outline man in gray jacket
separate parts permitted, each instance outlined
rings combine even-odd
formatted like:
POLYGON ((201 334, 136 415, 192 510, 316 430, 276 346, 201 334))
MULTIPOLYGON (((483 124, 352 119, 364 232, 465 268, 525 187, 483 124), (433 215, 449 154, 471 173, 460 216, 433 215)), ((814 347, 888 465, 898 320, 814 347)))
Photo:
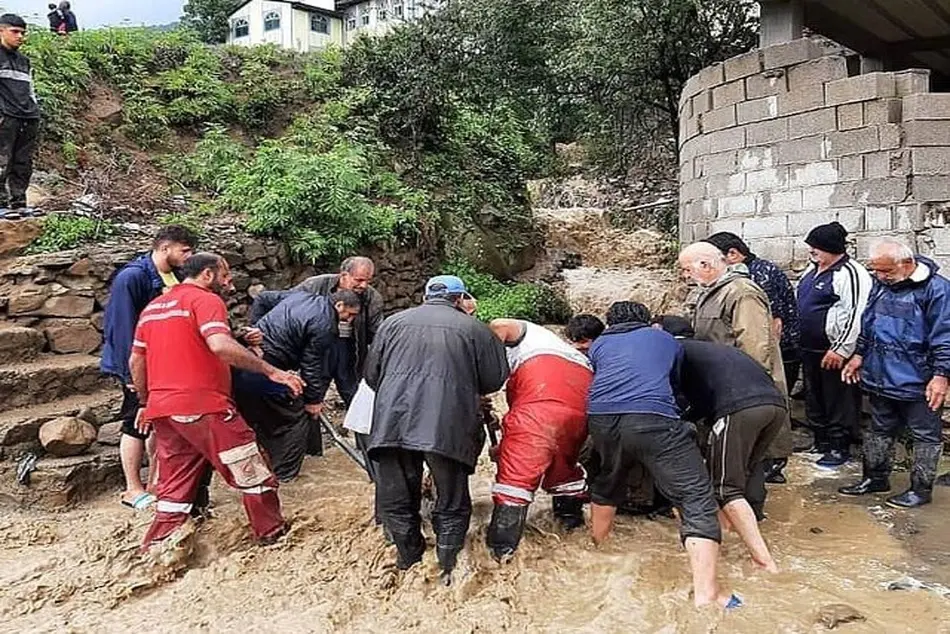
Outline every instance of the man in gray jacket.
POLYGON ((376 393, 373 427, 368 440, 368 453, 377 464, 376 501, 383 522, 398 548, 397 567, 405 570, 421 560, 425 549, 420 513, 423 464, 428 464, 438 494, 431 520, 437 537, 437 554, 444 582, 448 583, 470 523, 472 507, 468 483, 486 438, 479 413, 480 397, 500 390, 510 372, 504 347, 488 327, 466 314, 461 306, 467 293, 463 281, 453 276, 438 276, 427 282, 424 305, 393 315, 382 324, 365 365, 365 380, 376 393))

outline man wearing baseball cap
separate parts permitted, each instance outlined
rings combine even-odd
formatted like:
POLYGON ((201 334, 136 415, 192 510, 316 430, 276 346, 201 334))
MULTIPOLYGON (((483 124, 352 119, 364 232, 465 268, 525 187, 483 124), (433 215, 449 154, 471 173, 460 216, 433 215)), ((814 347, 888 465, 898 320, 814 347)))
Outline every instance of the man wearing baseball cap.
POLYGON ((376 393, 374 421, 366 446, 371 459, 377 462, 376 497, 377 508, 398 549, 397 567, 404 570, 421 561, 425 550, 420 514, 423 465, 428 465, 438 494, 432 518, 437 540, 436 554, 443 573, 443 582, 449 583, 469 526, 472 508, 468 482, 485 442, 479 407, 480 397, 498 391, 508 377, 509 369, 504 346, 489 328, 466 313, 463 306, 469 296, 462 280, 451 275, 431 278, 425 286, 425 302, 420 306, 397 314, 382 322, 364 367, 364 379, 376 393))

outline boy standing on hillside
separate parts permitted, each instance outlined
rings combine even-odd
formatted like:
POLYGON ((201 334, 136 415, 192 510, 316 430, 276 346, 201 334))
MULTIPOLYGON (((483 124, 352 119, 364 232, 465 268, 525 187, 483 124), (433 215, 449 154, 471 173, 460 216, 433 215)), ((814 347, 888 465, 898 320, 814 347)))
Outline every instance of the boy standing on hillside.
POLYGON ((40 114, 38 103, 35 95, 30 60, 18 51, 25 38, 27 26, 23 18, 14 14, 0 15, 0 218, 15 219, 24 215, 27 204, 27 192, 33 172, 33 155, 36 149, 40 114))

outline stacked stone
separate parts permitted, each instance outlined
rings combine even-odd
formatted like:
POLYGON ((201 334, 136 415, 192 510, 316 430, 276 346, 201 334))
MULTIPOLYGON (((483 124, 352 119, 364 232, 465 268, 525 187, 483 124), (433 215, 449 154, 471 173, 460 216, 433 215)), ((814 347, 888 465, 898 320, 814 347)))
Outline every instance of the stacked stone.
POLYGON ((750 52, 707 68, 687 82, 680 101, 680 239, 688 243, 718 231, 731 231, 745 238, 759 254, 789 269, 803 268, 808 256, 802 238, 813 225, 838 220, 856 235, 857 257, 864 257, 870 240, 880 235, 900 235, 922 251, 950 256, 950 238, 941 227, 950 195, 950 95, 929 94, 929 71, 876 72, 849 77, 849 58, 838 49, 830 51, 808 38, 750 52))

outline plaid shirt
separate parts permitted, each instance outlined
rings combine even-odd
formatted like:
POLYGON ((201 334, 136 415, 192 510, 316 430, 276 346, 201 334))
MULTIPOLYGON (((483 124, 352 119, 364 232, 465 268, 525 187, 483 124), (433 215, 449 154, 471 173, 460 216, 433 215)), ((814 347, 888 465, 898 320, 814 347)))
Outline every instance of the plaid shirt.
POLYGON ((783 353, 797 350, 799 346, 800 325, 797 300, 791 284, 788 278, 782 270, 772 262, 752 255, 745 262, 752 280, 765 291, 770 303, 772 316, 782 319, 783 327, 780 346, 783 353))

